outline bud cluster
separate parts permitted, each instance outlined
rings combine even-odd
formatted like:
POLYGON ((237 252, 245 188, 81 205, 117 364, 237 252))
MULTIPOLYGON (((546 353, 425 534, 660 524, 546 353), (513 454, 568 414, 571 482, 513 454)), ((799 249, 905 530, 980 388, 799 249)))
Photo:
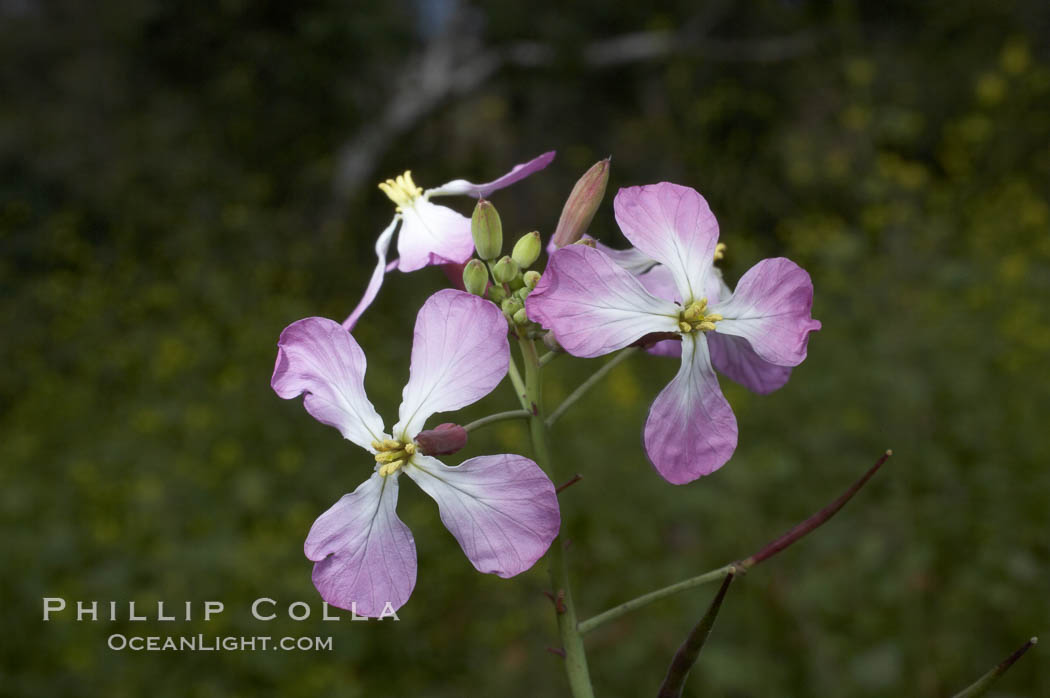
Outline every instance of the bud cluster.
POLYGON ((515 326, 522 327, 529 324, 525 309, 525 299, 539 281, 540 272, 528 270, 538 259, 542 250, 542 245, 539 233, 534 231, 521 236, 514 245, 510 255, 503 255, 503 233, 501 220, 494 206, 488 201, 483 199, 478 202, 471 219, 471 232, 479 259, 471 259, 464 268, 463 275, 464 288, 469 292, 488 299, 500 306, 509 323, 515 326))

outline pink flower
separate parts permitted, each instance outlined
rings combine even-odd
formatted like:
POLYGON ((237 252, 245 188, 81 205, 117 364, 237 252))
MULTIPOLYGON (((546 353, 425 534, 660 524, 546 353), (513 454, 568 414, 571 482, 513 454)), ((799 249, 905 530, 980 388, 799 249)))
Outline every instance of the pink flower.
POLYGON ((399 476, 404 473, 437 502, 441 518, 477 570, 508 578, 530 568, 546 551, 561 525, 555 489, 546 474, 530 459, 508 454, 472 458, 453 468, 426 453, 414 440, 432 414, 463 408, 490 393, 507 372, 509 359, 506 320, 494 304, 464 292, 446 289, 428 298, 416 319, 409 380, 404 389, 398 420, 389 434, 364 391, 365 354, 348 331, 332 320, 314 317, 297 321, 282 331, 271 387, 287 400, 305 394, 304 407, 318 421, 338 428, 345 438, 375 455, 374 473, 351 493, 345 495, 315 521, 304 544, 305 555, 314 562, 313 581, 325 602, 372 618, 401 607, 410 596, 416 581, 416 553, 412 534, 396 514, 399 476))
POLYGON ((404 272, 415 271, 429 265, 446 264, 462 264, 472 256, 474 250, 470 227, 470 219, 447 207, 430 202, 431 197, 454 195, 468 195, 479 199, 523 179, 547 166, 554 158, 556 152, 550 151, 525 163, 515 165, 510 172, 495 180, 484 184, 475 184, 459 179, 425 191, 414 183, 410 171, 380 184, 380 188, 396 206, 396 213, 392 221, 380 235, 375 246, 378 261, 360 302, 343 324, 346 329, 352 330, 359 318, 375 299, 383 282, 386 273, 396 268, 404 272), (399 258, 388 264, 386 260, 389 246, 400 222, 397 247, 399 258))
POLYGON ((592 357, 616 351, 652 334, 678 338, 656 344, 655 353, 681 355, 681 368, 652 404, 644 431, 645 448, 655 469, 672 484, 684 484, 719 469, 731 456, 737 445, 737 421, 719 386, 713 367, 757 392, 767 393, 784 385, 792 368, 805 359, 809 333, 821 327, 811 316, 813 289, 808 273, 786 258, 764 259, 745 273, 731 294, 713 265, 718 239, 718 224, 703 197, 693 189, 669 183, 621 189, 613 202, 618 225, 635 249, 620 252, 619 258, 583 245, 572 245, 555 251, 538 285, 525 302, 529 318, 552 330, 560 344, 572 355, 592 357), (646 257, 659 265, 645 264, 646 257))

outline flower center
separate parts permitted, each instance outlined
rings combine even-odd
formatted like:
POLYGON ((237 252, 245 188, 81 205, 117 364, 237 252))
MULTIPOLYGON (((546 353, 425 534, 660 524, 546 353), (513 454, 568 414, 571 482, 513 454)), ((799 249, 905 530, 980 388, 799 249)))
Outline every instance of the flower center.
POLYGON ((372 442, 372 446, 376 451, 375 460, 379 466, 378 472, 381 476, 386 477, 394 473, 402 467, 417 451, 416 445, 411 442, 404 442, 393 439, 385 439, 381 441, 377 440, 372 442))
POLYGON ((397 212, 401 212, 406 206, 411 206, 414 200, 423 195, 423 190, 414 183, 410 170, 394 179, 389 179, 377 185, 396 206, 397 212))
POLYGON ((699 331, 704 332, 715 330, 715 323, 723 319, 721 315, 716 313, 706 314, 708 302, 706 298, 693 302, 680 313, 678 327, 681 332, 686 334, 699 331))

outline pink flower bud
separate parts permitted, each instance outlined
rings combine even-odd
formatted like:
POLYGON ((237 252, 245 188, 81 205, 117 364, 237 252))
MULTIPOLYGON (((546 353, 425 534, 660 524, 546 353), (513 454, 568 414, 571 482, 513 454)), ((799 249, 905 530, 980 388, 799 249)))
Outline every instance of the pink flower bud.
POLYGON ((609 176, 609 157, 593 165, 576 183, 563 208, 552 241, 555 248, 560 248, 578 241, 587 230, 604 196, 609 176))
POLYGON ((462 426, 452 423, 443 423, 432 429, 423 431, 416 435, 415 440, 425 455, 446 455, 454 453, 461 449, 466 445, 468 438, 468 432, 462 426))

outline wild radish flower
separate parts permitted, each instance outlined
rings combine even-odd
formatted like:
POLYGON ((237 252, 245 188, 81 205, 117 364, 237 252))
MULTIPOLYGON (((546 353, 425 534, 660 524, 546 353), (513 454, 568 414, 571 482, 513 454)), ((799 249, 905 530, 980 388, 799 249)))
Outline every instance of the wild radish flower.
POLYGON ((514 166, 510 172, 495 180, 482 184, 474 184, 461 179, 452 181, 436 188, 425 190, 415 184, 410 171, 378 185, 395 206, 395 216, 378 238, 375 246, 377 264, 360 302, 342 325, 350 331, 378 294, 386 273, 395 269, 405 272, 415 271, 429 265, 442 264, 462 264, 472 256, 474 249, 470 228, 470 219, 447 207, 431 203, 430 198, 451 195, 466 195, 481 198, 523 179, 547 166, 554 158, 556 152, 550 151, 525 163, 514 166), (397 246, 399 258, 388 264, 386 260, 389 247, 400 222, 397 246))
POLYGON ((530 459, 508 454, 472 458, 453 468, 428 455, 417 438, 430 415, 465 407, 490 393, 508 371, 509 353, 506 319, 492 303, 458 290, 446 289, 428 298, 416 318, 409 382, 404 388, 398 421, 389 433, 364 392, 365 355, 350 333, 337 322, 317 317, 296 321, 282 332, 271 386, 281 398, 289 399, 305 393, 304 408, 320 422, 338 428, 344 437, 371 453, 375 461, 373 474, 351 493, 344 496, 314 522, 304 545, 305 555, 314 562, 313 582, 326 602, 371 618, 401 607, 409 597, 416 581, 416 555, 413 535, 396 514, 399 476, 405 474, 438 502, 440 517, 477 570, 508 578, 530 568, 547 549, 560 528, 560 515, 554 487, 542 470, 530 459))
POLYGON ((634 247, 634 263, 643 255, 660 264, 636 277, 599 249, 574 244, 554 252, 540 282, 527 299, 528 317, 551 330, 566 352, 588 358, 621 349, 650 334, 680 337, 681 368, 652 404, 644 431, 645 450, 658 472, 671 483, 684 484, 720 468, 737 447, 737 425, 732 411, 721 391, 712 366, 713 362, 733 378, 762 393, 778 388, 787 377, 783 369, 800 364, 805 358, 809 332, 821 327, 811 316, 813 288, 808 273, 786 258, 764 259, 744 274, 731 295, 713 266, 718 242, 718 224, 704 199, 696 190, 669 183, 621 189, 613 202, 618 225, 634 247))

